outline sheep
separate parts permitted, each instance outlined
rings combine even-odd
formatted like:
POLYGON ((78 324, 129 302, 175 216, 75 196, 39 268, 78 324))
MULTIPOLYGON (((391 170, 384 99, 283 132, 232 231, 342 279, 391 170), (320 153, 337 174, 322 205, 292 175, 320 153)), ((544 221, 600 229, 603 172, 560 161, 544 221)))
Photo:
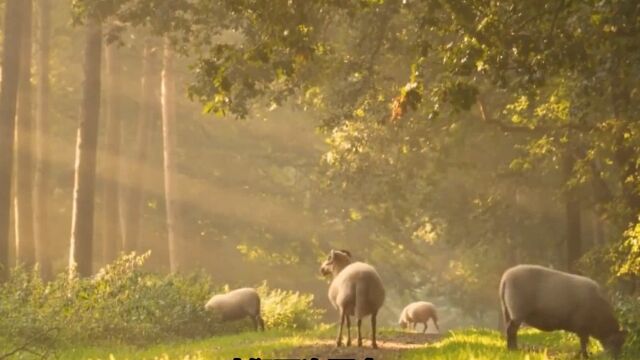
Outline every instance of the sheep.
POLYGON ((354 316, 357 320, 358 346, 362 347, 361 324, 363 317, 371 315, 372 347, 377 349, 376 334, 376 319, 378 312, 385 300, 385 292, 381 278, 374 267, 365 263, 352 261, 351 253, 344 250, 331 250, 326 261, 322 263, 320 270, 324 276, 332 275, 333 279, 329 287, 328 296, 333 306, 338 310, 340 317, 340 326, 336 342, 337 347, 342 346, 342 334, 345 321, 347 325, 347 346, 351 345, 350 325, 351 321, 350 316, 354 316))
POLYGON ((626 331, 621 330, 610 305, 603 295, 598 284, 594 281, 588 278, 534 265, 518 265, 505 271, 501 279, 499 291, 506 328, 507 349, 517 349, 517 333, 519 326, 523 323, 543 331, 564 330, 578 334, 581 346, 580 355, 587 357, 587 347, 590 335, 600 341, 605 349, 611 352, 616 359, 619 355, 626 336, 626 331))
POLYGON ((261 316, 260 305, 260 298, 256 290, 252 288, 241 288, 229 292, 225 294, 214 295, 205 305, 205 309, 220 315, 222 321, 229 321, 238 320, 249 316, 253 322, 255 330, 258 331, 258 325, 264 332, 264 322, 261 316))
POLYGON ((403 330, 409 326, 415 330, 417 323, 423 323, 424 325, 423 333, 427 332, 429 318, 432 320, 439 333, 440 331, 437 320, 437 312, 435 307, 432 303, 423 301, 414 302, 406 306, 402 311, 398 323, 403 330))

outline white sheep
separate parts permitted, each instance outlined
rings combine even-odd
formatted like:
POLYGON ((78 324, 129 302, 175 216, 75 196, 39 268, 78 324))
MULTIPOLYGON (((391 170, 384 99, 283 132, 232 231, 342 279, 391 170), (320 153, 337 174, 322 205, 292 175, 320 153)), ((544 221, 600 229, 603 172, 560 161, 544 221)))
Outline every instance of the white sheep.
POLYGON ((416 324, 420 323, 424 324, 423 333, 426 333, 428 326, 428 321, 431 319, 439 333, 439 330, 437 312, 435 307, 432 303, 423 301, 414 302, 406 306, 402 311, 398 322, 401 328, 406 329, 408 326, 415 330, 416 324))
POLYGON ((327 259, 322 265, 320 270, 323 275, 332 275, 333 279, 330 285, 328 293, 329 298, 334 307, 340 312, 340 327, 336 342, 337 347, 342 345, 342 334, 345 320, 347 324, 347 346, 351 346, 350 323, 350 316, 354 316, 357 320, 358 346, 362 346, 361 325, 362 318, 371 315, 372 340, 372 347, 377 349, 376 336, 376 318, 379 310, 384 303, 385 291, 380 276, 372 266, 361 262, 353 262, 350 253, 344 250, 331 250, 327 259))
POLYGON ((205 305, 205 309, 211 311, 220 316, 222 321, 229 321, 238 320, 249 316, 252 319, 256 332, 259 326, 264 332, 264 322, 261 316, 260 305, 260 298, 256 290, 252 288, 241 288, 229 292, 225 294, 214 295, 205 305))

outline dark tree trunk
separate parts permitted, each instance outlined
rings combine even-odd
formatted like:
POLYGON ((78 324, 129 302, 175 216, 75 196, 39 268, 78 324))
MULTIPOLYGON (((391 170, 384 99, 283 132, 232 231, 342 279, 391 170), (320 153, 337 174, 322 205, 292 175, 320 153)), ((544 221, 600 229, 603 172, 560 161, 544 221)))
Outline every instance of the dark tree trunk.
POLYGON ((31 72, 32 28, 32 0, 23 0, 22 17, 21 65, 19 79, 16 141, 16 211, 15 215, 16 231, 16 256, 17 262, 31 267, 36 263, 33 216, 33 199, 32 195, 33 185, 33 157, 34 151, 32 131, 32 95, 31 72))
POLYGON ((40 0, 39 19, 39 38, 40 44, 38 60, 37 106, 36 111, 36 153, 37 157, 34 182, 34 234, 36 246, 36 259, 40 267, 41 276, 45 279, 52 279, 51 260, 49 254, 49 243, 46 238, 49 230, 48 216, 49 176, 49 162, 46 157, 49 151, 49 103, 50 87, 49 72, 51 16, 51 0, 40 0))
POLYGON ((116 94, 119 88, 119 73, 115 53, 115 43, 106 46, 106 82, 105 86, 106 94, 105 99, 106 103, 105 114, 106 127, 104 180, 103 187, 104 220, 103 225, 103 260, 105 264, 112 262, 116 258, 121 242, 119 219, 119 190, 120 178, 119 174, 120 164, 121 120, 118 110, 119 106, 116 94))
POLYGON ((153 89, 151 85, 151 80, 154 74, 151 65, 151 54, 152 52, 151 45, 146 44, 144 49, 143 58, 143 72, 141 82, 141 102, 133 158, 131 162, 132 167, 129 171, 128 194, 126 202, 124 247, 125 252, 137 251, 138 245, 138 240, 140 233, 140 227, 142 216, 142 194, 145 184, 145 171, 142 171, 147 161, 148 149, 148 145, 151 133, 151 110, 152 104, 156 103, 153 98, 153 89))
POLYGON ((81 117, 77 135, 75 177, 72 219, 72 229, 70 249, 70 268, 76 268, 78 275, 85 277, 90 276, 92 272, 93 223, 96 168, 96 156, 100 107, 101 69, 102 36, 101 25, 98 20, 90 19, 86 27, 87 32, 85 53, 83 95, 81 110, 81 117))
MULTIPOLYGON (((581 223, 581 211, 578 191, 574 186, 566 190, 565 199, 565 210, 567 229, 566 247, 567 263, 567 270, 574 273, 578 272, 577 265, 577 261, 581 258, 582 254, 581 223)), ((575 164, 575 158, 573 152, 568 150, 565 155, 563 167, 565 182, 566 183, 570 180, 575 164)))
POLYGON ((0 89, 0 281, 6 279, 8 275, 10 223, 11 205, 11 185, 13 169, 13 154, 15 130, 15 121, 18 84, 18 77, 20 66, 20 46, 22 27, 22 0, 7 0, 5 4, 4 33, 4 46, 2 54, 2 81, 0 89))

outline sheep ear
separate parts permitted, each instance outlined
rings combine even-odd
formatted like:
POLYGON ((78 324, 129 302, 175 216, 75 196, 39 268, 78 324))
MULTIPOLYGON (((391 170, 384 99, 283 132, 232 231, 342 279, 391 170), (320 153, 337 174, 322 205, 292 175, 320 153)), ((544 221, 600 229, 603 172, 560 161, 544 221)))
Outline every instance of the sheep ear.
POLYGON ((345 253, 350 259, 352 256, 351 252, 347 250, 342 249, 338 251, 345 253))

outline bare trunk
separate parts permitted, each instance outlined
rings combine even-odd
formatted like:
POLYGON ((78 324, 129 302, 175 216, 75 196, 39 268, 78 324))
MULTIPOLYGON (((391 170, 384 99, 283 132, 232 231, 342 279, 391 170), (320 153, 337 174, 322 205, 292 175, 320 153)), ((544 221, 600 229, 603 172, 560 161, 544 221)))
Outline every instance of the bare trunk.
POLYGON ((39 73, 38 78, 36 118, 36 163, 34 183, 34 235, 36 247, 36 259, 40 267, 41 276, 45 279, 52 279, 51 260, 49 256, 49 243, 45 238, 49 230, 48 218, 49 174, 49 163, 46 157, 48 153, 49 135, 49 98, 50 90, 49 71, 51 15, 51 0, 40 0, 39 23, 39 32, 40 48, 38 60, 39 73))
POLYGON ((121 122, 120 115, 118 111, 118 103, 116 94, 119 88, 117 64, 115 57, 116 45, 112 44, 106 46, 106 80, 105 89, 107 93, 105 99, 107 103, 105 110, 106 131, 105 156, 105 178, 103 184, 104 219, 103 226, 103 249, 102 247, 103 260, 105 264, 112 262, 116 258, 121 240, 119 221, 119 190, 120 178, 119 174, 121 131, 121 122))
POLYGON ((0 91, 0 282, 8 277, 9 251, 10 221, 11 207, 11 184, 13 169, 13 155, 18 77, 20 66, 20 46, 22 27, 21 15, 22 11, 22 0, 7 0, 5 4, 4 35, 4 43, 2 55, 2 81, 0 91))
POLYGON ((177 217, 178 213, 177 208, 175 182, 175 159, 176 141, 175 137, 176 133, 175 114, 175 86, 173 70, 173 55, 169 41, 165 38, 163 57, 162 85, 161 90, 163 136, 164 174, 165 202, 167 222, 168 243, 170 272, 174 273, 181 269, 180 242, 178 227, 179 225, 177 217))
POLYGON ((100 106, 100 75, 102 42, 101 25, 98 20, 90 19, 86 27, 87 33, 85 54, 83 96, 81 111, 81 117, 77 135, 74 194, 72 218, 72 228, 69 263, 70 269, 76 268, 78 275, 85 277, 92 274, 92 255, 93 223, 97 141, 100 106))
MULTIPOLYGON (((567 269, 573 273, 578 273, 577 265, 577 261, 581 258, 582 254, 581 225, 581 212, 578 192, 576 188, 567 189, 565 212, 566 216, 567 230, 566 246, 567 252, 567 269)), ((567 151, 564 161, 565 183, 570 180, 575 163, 575 159, 571 151, 567 151)))
POLYGON ((21 64, 19 79, 17 128, 15 142, 16 148, 16 211, 15 215, 16 233, 16 261, 31 268, 35 263, 35 247, 33 221, 33 200, 32 196, 33 184, 33 163, 32 110, 31 58, 32 34, 32 0, 23 0, 22 17, 21 64))
POLYGON ((136 251, 138 246, 138 240, 140 232, 140 226, 142 215, 142 194, 145 184, 145 172, 140 170, 146 165, 148 150, 148 144, 151 133, 151 107, 154 102, 153 97, 153 90, 150 84, 153 74, 151 66, 151 45, 145 45, 143 57, 143 71, 141 83, 141 104, 133 156, 132 167, 129 171, 130 176, 125 222, 124 248, 126 252, 136 251))

